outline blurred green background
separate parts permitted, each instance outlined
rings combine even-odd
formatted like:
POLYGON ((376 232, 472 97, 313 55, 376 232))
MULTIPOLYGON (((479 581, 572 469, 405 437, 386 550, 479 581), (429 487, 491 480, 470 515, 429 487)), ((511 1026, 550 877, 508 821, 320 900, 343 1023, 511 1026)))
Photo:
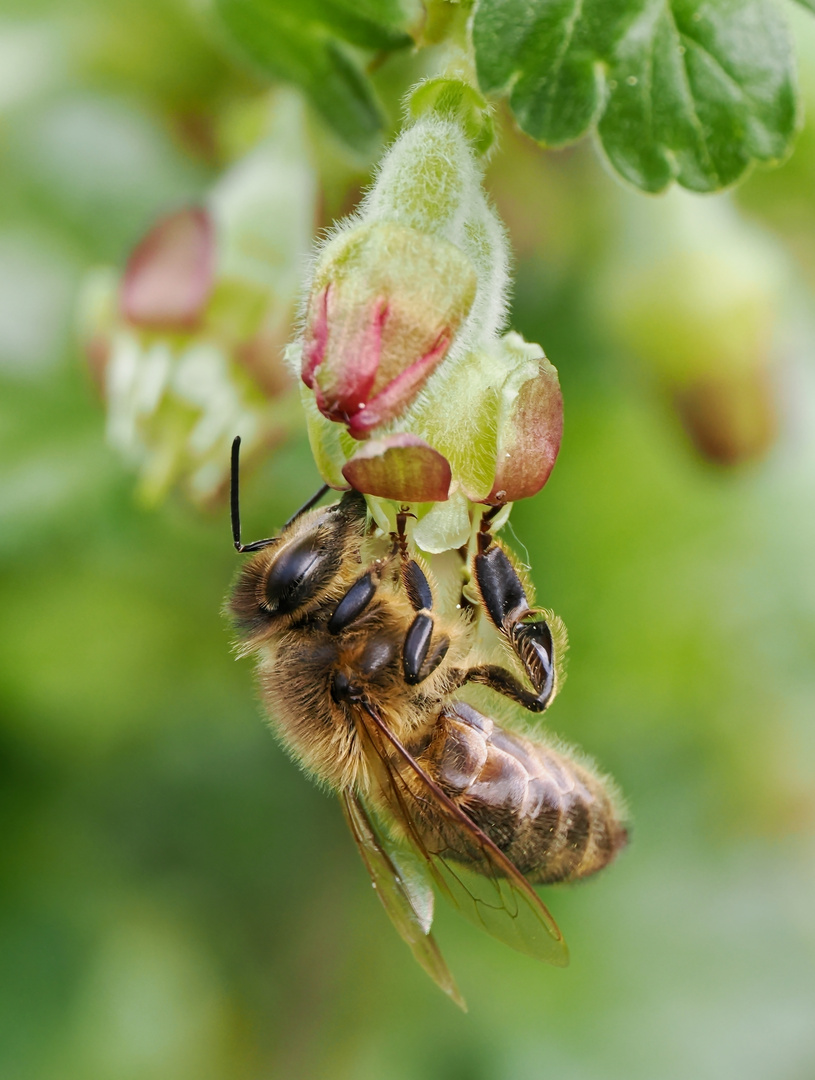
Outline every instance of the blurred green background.
MULTIPOLYGON (((76 338, 77 299, 85 274, 100 263, 120 266, 157 216, 199 198, 251 142, 241 120, 267 90, 239 68, 208 25, 171 0, 4 1, 0 14, 0 764, 0 1075, 11 1080, 187 1080, 333 1077, 351 1080, 687 1080, 811 1080, 815 1061, 815 127, 804 131, 793 159, 777 171, 756 173, 734 197, 651 199, 622 189, 590 148, 544 155, 505 129, 488 178, 518 255, 512 325, 543 346, 561 373, 567 426, 558 466, 544 492, 514 510, 510 540, 532 567, 540 601, 562 615, 570 631, 569 679, 547 719, 550 729, 594 755, 628 795, 634 825, 631 848, 598 880, 544 895, 572 949, 570 969, 547 969, 485 938, 442 908, 436 933, 471 1009, 462 1016, 425 977, 386 921, 336 807, 288 762, 261 722, 248 662, 235 663, 219 608, 237 566, 224 507, 202 513, 177 494, 150 508, 134 497, 134 476, 104 441, 104 412, 76 338), (729 357, 727 343, 756 316, 762 328, 729 357)), ((304 433, 296 431, 244 483, 245 532, 267 536, 319 485, 304 433)), ((324 222, 353 199, 372 163, 349 159, 315 126, 324 222)), ((393 121, 417 62, 398 56, 377 71, 378 89, 393 121)), ((796 19, 804 93, 815 105, 815 31, 796 19)))

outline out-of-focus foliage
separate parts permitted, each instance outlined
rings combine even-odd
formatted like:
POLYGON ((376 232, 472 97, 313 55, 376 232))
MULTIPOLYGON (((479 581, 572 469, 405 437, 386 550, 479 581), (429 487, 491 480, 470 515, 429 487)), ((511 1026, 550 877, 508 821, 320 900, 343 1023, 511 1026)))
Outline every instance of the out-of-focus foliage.
POLYGON ((621 343, 649 361, 655 380, 674 405, 691 439, 702 455, 722 464, 742 462, 764 454, 777 436, 780 404, 773 374, 776 335, 783 291, 794 275, 780 247, 761 230, 751 227, 730 204, 717 200, 703 202, 677 191, 659 202, 629 203, 621 225, 634 244, 619 253, 603 275, 598 296, 605 301, 607 316, 621 343))
POLYGON ((307 0, 294 5, 283 0, 214 0, 215 10, 237 48, 261 71, 272 77, 286 79, 301 87, 320 114, 351 147, 364 153, 374 147, 384 125, 384 118, 372 84, 351 47, 369 51, 403 49, 413 43, 406 30, 407 14, 396 0, 369 0, 365 3, 330 0, 307 0))
MULTIPOLYGON (((0 1075, 22 1080, 204 1080, 208 1078, 382 1080, 619 1080, 802 1080, 815 1073, 815 726, 815 396, 813 302, 815 283, 815 141, 809 128, 787 166, 747 181, 736 201, 789 276, 767 293, 766 373, 774 388, 779 434, 760 460, 729 469, 703 461, 684 432, 666 376, 664 343, 609 308, 618 267, 652 266, 654 240, 674 216, 669 203, 651 203, 649 237, 629 224, 647 216, 641 197, 614 186, 587 149, 544 155, 503 123, 488 180, 518 257, 512 321, 529 340, 543 340, 561 375, 566 412, 563 451, 543 495, 516 506, 508 539, 529 561, 541 601, 563 616, 571 634, 569 677, 546 723, 613 772, 631 801, 632 847, 606 875, 577 888, 546 891, 574 957, 567 971, 548 969, 500 947, 442 908, 437 933, 472 1010, 464 1017, 428 981, 382 915, 335 805, 300 776, 262 727, 247 665, 233 662, 218 609, 235 566, 226 513, 206 518, 178 499, 150 513, 133 502, 133 479, 103 441, 104 419, 72 334, 76 296, 88 270, 103 261, 123 266, 131 249, 161 215, 201 201, 224 169, 256 145, 267 93, 230 64, 180 4, 7 2, 0 24, 0 825, 0 1075)), ((245 483, 246 535, 268 535, 319 483, 304 430, 299 431, 245 483)), ((316 123, 310 128, 332 210, 350 206, 364 180, 316 123)), ((410 75, 400 54, 373 76, 390 116, 410 75)), ((815 45, 811 24, 801 16, 802 90, 814 102, 815 45)), ((674 308, 694 312, 681 291, 674 308)))
POLYGON ((517 122, 528 135, 548 146, 565 146, 595 129, 610 164, 627 181, 644 190, 657 193, 674 181, 694 191, 716 191, 735 183, 756 163, 776 163, 788 155, 799 124, 795 61, 784 15, 774 0, 678 0, 648 5, 640 0, 587 0, 577 5, 565 0, 427 0, 424 7, 415 0, 310 0, 293 5, 281 0, 207 0, 236 55, 256 71, 297 84, 337 135, 359 153, 369 152, 386 124, 375 86, 366 71, 371 59, 411 47, 457 37, 472 14, 472 44, 479 85, 488 94, 506 94, 517 122))

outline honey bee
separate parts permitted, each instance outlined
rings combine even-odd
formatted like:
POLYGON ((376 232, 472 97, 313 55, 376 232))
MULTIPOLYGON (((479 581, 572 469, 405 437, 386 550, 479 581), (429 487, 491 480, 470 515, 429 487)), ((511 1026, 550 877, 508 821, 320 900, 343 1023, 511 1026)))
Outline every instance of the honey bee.
POLYGON ((608 864, 627 841, 626 825, 613 785, 567 753, 503 727, 458 696, 466 684, 479 684, 535 713, 543 712, 557 692, 558 669, 553 620, 534 607, 512 557, 491 533, 491 511, 485 513, 469 567, 475 598, 449 614, 437 609, 429 570, 409 550, 406 507, 397 517, 396 532, 384 535, 370 520, 363 495, 350 491, 328 507, 316 507, 325 487, 272 538, 242 545, 238 499, 238 438, 232 457, 232 528, 236 550, 254 554, 241 570, 226 608, 237 630, 239 654, 257 653, 261 693, 272 727, 294 759, 321 784, 338 794, 354 840, 390 919, 429 976, 462 1007, 466 1007, 432 934, 433 885, 473 923, 521 952, 563 967, 569 955, 558 926, 532 886, 587 877, 608 864), (505 664, 481 663, 474 647, 474 626, 485 619, 504 644, 505 664))

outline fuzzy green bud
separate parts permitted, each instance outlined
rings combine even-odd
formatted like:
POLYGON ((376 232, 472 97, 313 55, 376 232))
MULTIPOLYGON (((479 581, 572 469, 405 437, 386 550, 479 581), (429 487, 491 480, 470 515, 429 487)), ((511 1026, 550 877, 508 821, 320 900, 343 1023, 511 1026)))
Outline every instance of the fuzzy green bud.
POLYGON ((505 231, 484 191, 479 151, 487 144, 488 110, 475 90, 450 78, 421 84, 410 101, 415 119, 387 152, 374 183, 355 214, 339 224, 317 253, 307 295, 302 336, 289 348, 289 360, 300 376, 313 454, 324 479, 335 488, 354 487, 372 498, 416 505, 417 534, 427 551, 440 551, 465 541, 474 516, 472 503, 503 503, 535 493, 545 483, 557 455, 562 427, 562 403, 556 372, 540 348, 505 330, 509 254, 505 231))

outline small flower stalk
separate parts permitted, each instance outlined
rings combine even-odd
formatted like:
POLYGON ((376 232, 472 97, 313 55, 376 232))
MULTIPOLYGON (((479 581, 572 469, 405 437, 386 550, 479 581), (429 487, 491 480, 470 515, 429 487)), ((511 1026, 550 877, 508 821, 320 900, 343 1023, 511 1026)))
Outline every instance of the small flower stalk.
POLYGON ((376 180, 355 214, 340 223, 317 252, 304 306, 301 335, 288 349, 289 362, 300 381, 314 457, 326 482, 338 489, 352 487, 366 494, 372 512, 383 527, 392 526, 393 505, 410 503, 418 519, 413 538, 425 552, 440 552, 467 543, 483 504, 499 505, 534 494, 546 483, 557 456, 562 430, 562 400, 556 371, 540 348, 505 330, 510 259, 505 231, 483 190, 481 158, 493 137, 488 111, 478 92, 459 80, 441 78, 419 85, 410 100, 410 122, 383 159, 376 180))

